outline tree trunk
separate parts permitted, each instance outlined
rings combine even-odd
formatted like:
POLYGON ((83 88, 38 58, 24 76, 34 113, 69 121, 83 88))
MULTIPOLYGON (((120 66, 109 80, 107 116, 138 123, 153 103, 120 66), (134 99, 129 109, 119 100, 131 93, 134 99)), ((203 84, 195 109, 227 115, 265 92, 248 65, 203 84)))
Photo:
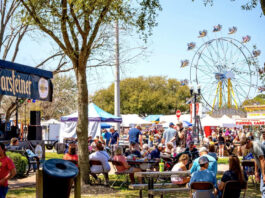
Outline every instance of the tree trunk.
POLYGON ((261 8, 263 12, 263 15, 265 15, 265 0, 260 0, 261 8))
POLYGON ((86 63, 81 64, 83 65, 77 65, 74 67, 77 81, 78 93, 78 119, 76 131, 78 140, 79 164, 81 175, 82 183, 88 184, 89 182, 89 170, 88 139, 88 91, 86 77, 86 63))

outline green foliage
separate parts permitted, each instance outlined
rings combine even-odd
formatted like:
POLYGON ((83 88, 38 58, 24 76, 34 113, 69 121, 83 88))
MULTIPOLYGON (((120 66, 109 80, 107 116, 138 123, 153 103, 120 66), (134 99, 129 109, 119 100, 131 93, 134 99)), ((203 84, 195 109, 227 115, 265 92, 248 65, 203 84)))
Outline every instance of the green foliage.
POLYGON ((265 94, 260 94, 258 95, 252 99, 245 100, 243 103, 243 107, 245 105, 255 105, 253 104, 260 105, 265 105, 265 94))
MULTIPOLYGON (((241 6, 243 10, 251 10, 255 8, 259 5, 260 5, 264 16, 265 14, 265 0, 249 0, 241 6)), ((214 0, 202 0, 205 6, 210 5, 212 6, 214 2, 214 0)), ((237 1, 235 0, 229 0, 232 1, 237 1)), ((191 0, 194 1, 196 0, 191 0)))
POLYGON ((19 177, 23 177, 25 172, 26 172, 27 160, 27 158, 26 157, 21 155, 20 153, 12 152, 6 152, 6 155, 13 160, 14 163, 16 168, 17 173, 16 176, 19 177))
MULTIPOLYGON (((175 79, 168 79, 165 77, 154 76, 156 77, 147 77, 129 78, 125 79, 120 82, 120 90, 121 112, 123 114, 131 114, 133 113, 141 115, 152 114, 170 114, 175 113, 177 109, 181 110, 182 112, 187 111, 189 107, 186 103, 186 98, 190 97, 189 88, 186 86, 181 86, 180 82, 175 79)), ((92 100, 93 102, 108 112, 113 113, 114 111, 114 84, 106 89, 100 90, 93 95, 92 100)))

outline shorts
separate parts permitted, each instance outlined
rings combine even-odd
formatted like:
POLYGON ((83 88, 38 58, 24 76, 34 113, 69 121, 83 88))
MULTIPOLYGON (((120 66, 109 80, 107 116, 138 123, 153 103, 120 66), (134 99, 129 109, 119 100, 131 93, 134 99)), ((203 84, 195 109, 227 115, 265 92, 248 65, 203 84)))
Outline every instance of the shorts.
POLYGON ((218 145, 224 145, 224 142, 219 142, 218 145))

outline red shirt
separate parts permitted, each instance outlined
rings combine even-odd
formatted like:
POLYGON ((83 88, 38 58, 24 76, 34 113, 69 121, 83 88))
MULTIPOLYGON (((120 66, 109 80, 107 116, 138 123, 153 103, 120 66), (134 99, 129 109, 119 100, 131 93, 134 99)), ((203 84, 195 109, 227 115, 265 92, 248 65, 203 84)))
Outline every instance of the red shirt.
MULTIPOLYGON (((0 158, 0 179, 2 179, 7 176, 10 172, 11 170, 15 168, 15 166, 12 160, 6 156, 2 158, 0 158)), ((8 181, 6 180, 4 184, 1 186, 3 186, 7 187, 8 185, 8 181)))
POLYGON ((125 156, 121 155, 115 155, 113 158, 113 160, 121 162, 123 165, 124 166, 116 166, 116 168, 118 172, 122 172, 126 170, 128 170, 129 165, 128 164, 126 159, 125 156))
MULTIPOLYGON (((68 153, 66 153, 65 155, 64 153, 63 159, 66 160, 74 161, 78 162, 78 155, 76 154, 72 155, 68 153)), ((76 165, 77 167, 77 164, 76 165)))

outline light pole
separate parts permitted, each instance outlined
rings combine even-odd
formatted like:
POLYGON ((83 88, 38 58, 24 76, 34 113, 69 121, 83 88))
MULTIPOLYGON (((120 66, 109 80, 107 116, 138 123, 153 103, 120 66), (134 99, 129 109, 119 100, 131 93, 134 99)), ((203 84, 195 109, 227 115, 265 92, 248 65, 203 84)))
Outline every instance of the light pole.
POLYGON ((196 105, 197 101, 197 97, 200 96, 201 92, 200 85, 197 85, 197 89, 196 92, 193 86, 190 87, 190 93, 192 98, 193 96, 194 110, 194 115, 193 130, 193 136, 197 138, 197 142, 198 144, 200 143, 199 136, 198 122, 198 118, 196 114, 196 109, 197 111, 196 105))

